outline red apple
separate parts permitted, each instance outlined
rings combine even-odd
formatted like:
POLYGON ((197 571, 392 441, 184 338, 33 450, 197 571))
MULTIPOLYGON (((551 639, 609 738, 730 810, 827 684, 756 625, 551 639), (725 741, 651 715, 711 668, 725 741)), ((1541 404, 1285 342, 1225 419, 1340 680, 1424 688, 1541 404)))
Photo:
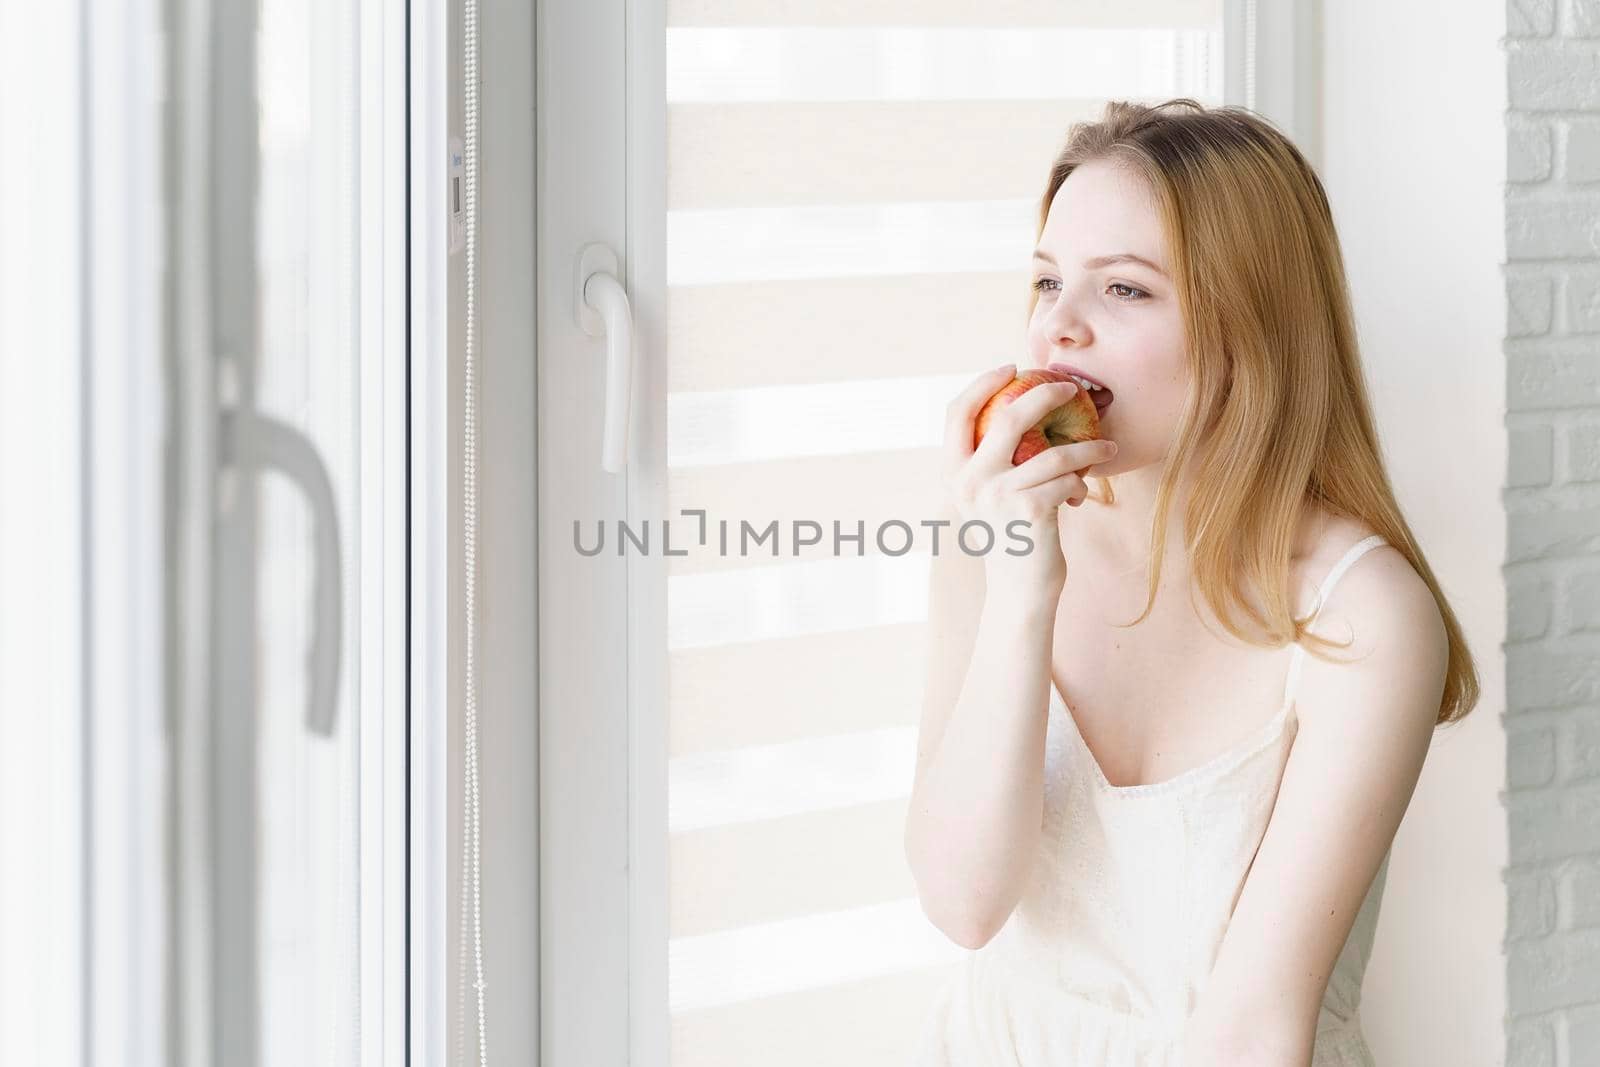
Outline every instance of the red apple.
MULTIPOLYGON (((1046 449, 1067 443, 1101 438, 1098 414, 1090 394, 1081 388, 1064 403, 1053 409, 1022 434, 1011 461, 1014 467, 1046 449)), ((1048 369, 1037 368, 1020 371, 987 401, 976 417, 974 448, 981 442, 994 416, 1003 408, 1034 387, 1048 383, 1073 381, 1068 374, 1048 369)))

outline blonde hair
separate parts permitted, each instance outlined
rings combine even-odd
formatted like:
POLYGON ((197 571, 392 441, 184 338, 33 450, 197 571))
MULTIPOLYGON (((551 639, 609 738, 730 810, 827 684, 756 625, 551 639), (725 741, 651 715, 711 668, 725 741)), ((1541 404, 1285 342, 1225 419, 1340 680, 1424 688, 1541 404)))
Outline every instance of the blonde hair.
MULTIPOLYGON (((1431 589, 1449 636, 1448 670, 1437 723, 1457 722, 1476 706, 1480 689, 1475 666, 1455 615, 1402 515, 1384 468, 1360 361, 1345 273, 1330 208, 1320 180, 1292 142, 1264 118, 1240 106, 1208 108, 1188 97, 1151 106, 1112 100, 1099 121, 1074 123, 1053 164, 1038 216, 1041 235, 1056 192, 1074 169, 1093 160, 1111 160, 1144 177, 1161 215, 1171 272, 1184 320, 1190 387, 1156 495, 1146 608, 1128 627, 1148 618, 1157 594, 1168 514, 1181 473, 1194 465, 1196 484, 1183 518, 1196 584, 1228 631, 1245 642, 1261 644, 1234 624, 1236 608, 1268 635, 1270 648, 1298 640, 1326 661, 1325 649, 1349 647, 1312 634, 1294 613, 1288 575, 1294 537, 1310 496, 1335 513, 1362 520, 1403 555, 1431 589), (1260 589, 1266 617, 1240 590, 1260 589)), ((1098 503, 1114 505, 1113 477, 1099 477, 1098 503)), ((1030 319, 1039 295, 1030 289, 1030 319)))

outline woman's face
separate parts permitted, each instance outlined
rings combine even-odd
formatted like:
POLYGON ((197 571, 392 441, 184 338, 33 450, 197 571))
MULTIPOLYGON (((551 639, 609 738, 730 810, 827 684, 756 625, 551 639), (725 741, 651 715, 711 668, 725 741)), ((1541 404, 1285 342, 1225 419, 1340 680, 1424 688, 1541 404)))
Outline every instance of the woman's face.
POLYGON ((1101 435, 1117 442, 1119 451, 1110 462, 1096 464, 1094 474, 1111 476, 1162 462, 1174 438, 1187 387, 1184 331, 1177 295, 1168 273, 1159 215, 1140 177, 1109 161, 1098 160, 1075 169, 1054 195, 1031 268, 1038 299, 1026 333, 1029 365, 1068 364, 1109 387, 1115 399, 1101 418, 1101 435), (1126 254, 1142 257, 1151 264, 1128 260, 1105 263, 1100 259, 1126 254))

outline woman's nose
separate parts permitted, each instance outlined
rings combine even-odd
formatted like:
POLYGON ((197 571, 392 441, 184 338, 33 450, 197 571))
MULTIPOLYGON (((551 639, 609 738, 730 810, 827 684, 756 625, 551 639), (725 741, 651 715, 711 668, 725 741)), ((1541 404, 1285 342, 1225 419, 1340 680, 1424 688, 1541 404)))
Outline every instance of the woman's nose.
POLYGON ((1086 320, 1077 313, 1072 303, 1059 296, 1050 309, 1045 324, 1047 336, 1054 344, 1070 344, 1081 346, 1088 341, 1088 328, 1086 320))

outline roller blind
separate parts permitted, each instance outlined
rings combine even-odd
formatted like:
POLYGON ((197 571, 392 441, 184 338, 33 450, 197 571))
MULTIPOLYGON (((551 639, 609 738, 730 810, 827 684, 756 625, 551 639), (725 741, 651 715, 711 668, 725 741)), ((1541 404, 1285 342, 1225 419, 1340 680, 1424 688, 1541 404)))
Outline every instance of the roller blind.
POLYGON ((910 549, 889 525, 938 517, 936 455, 945 403, 972 375, 1022 354, 1029 258, 1049 165, 1074 120, 1097 117, 1106 99, 1222 101, 1223 0, 1140 0, 1119 4, 855 0, 673 0, 666 5, 668 510, 705 509, 706 545, 668 561, 671 1062, 678 1066, 907 1063, 937 987, 964 954, 923 916, 900 843, 916 758, 929 554, 925 531, 910 549), (792 533, 805 521, 820 526, 821 543, 796 548, 792 533), (741 524, 778 533, 740 553, 741 524))

